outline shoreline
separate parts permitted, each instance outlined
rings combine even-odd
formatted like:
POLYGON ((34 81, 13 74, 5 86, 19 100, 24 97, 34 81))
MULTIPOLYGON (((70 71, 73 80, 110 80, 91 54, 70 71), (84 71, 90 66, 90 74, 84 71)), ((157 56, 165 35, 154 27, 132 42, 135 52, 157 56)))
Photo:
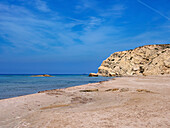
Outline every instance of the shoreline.
MULTIPOLYGON (((37 94, 37 93, 45 92, 45 91, 49 91, 49 90, 65 89, 66 88, 74 87, 74 86, 80 86, 85 84, 73 85, 69 87, 63 87, 63 88, 46 89, 46 90, 38 91, 33 93, 30 93, 30 94, 20 95, 20 96, 14 96, 14 97, 10 97, 10 98, 2 98, 2 99, 0 99, 0 102, 1 100, 5 100, 5 99, 17 98, 17 97, 27 96, 27 95, 37 94)), ((107 80, 103 80, 103 81, 107 81, 113 77, 108 78, 107 80)), ((29 75, 29 74, 25 74, 25 75, 29 75)), ((78 74, 74 74, 74 75, 78 75, 78 74)), ((94 83, 98 83, 98 82, 94 82, 94 83)), ((87 84, 90 84, 90 83, 87 83, 87 84)), ((9 74, 7 74, 8 76, 9 74)), ((59 73, 58 75, 60 75, 59 73)), ((31 76, 29 76, 30 78, 31 76)), ((101 81, 99 81, 100 83, 101 81)), ((70 75, 70 74, 67 74, 70 75)), ((20 75, 20 74, 19 75, 20 75)), ((64 74, 63 74, 64 75, 64 74)), ((71 74, 72 75, 72 74, 71 74)), ((55 76, 54 76, 55 77, 55 76)), ((93 82, 92 83, 93 83, 93 82)))
POLYGON ((108 77, 108 79, 106 80, 101 81, 93 83, 82 84, 69 87, 62 88, 56 89, 51 89, 47 90, 39 91, 35 93, 28 94, 14 97, 8 98, 0 99, 0 101, 3 100, 5 100, 15 98, 21 97, 29 95, 35 95, 33 94, 43 93, 51 91, 60 90, 74 87, 87 85, 88 84, 93 84, 97 83, 95 84, 102 82, 106 82, 111 80, 115 78, 115 79, 118 78, 126 77, 124 78, 129 77, 164 77, 169 76, 170 78, 170 75, 169 74, 166 74, 162 75, 156 75, 144 76, 140 75, 142 76, 134 76, 136 75, 132 76, 128 75, 130 76, 122 76, 108 77))
POLYGON ((79 85, 68 87, 56 89, 52 89, 41 91, 39 91, 35 93, 24 95, 14 97, 2 99, 0 99, 0 101, 5 100, 9 100, 22 97, 26 96, 35 95, 41 93, 45 93, 53 91, 63 90, 67 89, 71 88, 69 89, 76 87, 77 88, 81 87, 80 88, 84 86, 89 86, 89 84, 99 84, 104 82, 111 81, 113 78, 113 80, 118 78, 122 78, 123 77, 123 78, 130 77, 170 77, 170 75, 168 74, 164 74, 166 75, 156 75, 144 76, 122 76, 114 77, 110 77, 110 79, 105 80, 93 83, 91 83, 79 85))
POLYGON ((116 78, 125 77, 163 77, 170 76, 170 75, 166 74, 162 75, 157 75, 143 76, 120 76, 112 77, 108 77, 109 79, 101 81, 98 82, 85 84, 72 86, 70 87, 61 88, 57 89, 52 89, 41 91, 39 91, 35 93, 24 95, 14 97, 2 99, 0 99, 0 102, 2 100, 13 99, 11 98, 16 98, 24 96, 37 94, 40 93, 45 93, 51 91, 60 90, 74 87, 87 85, 90 84, 95 84, 109 81, 115 78, 116 80, 116 78))
POLYGON ((76 128, 81 127, 109 127, 123 127, 127 126, 132 127, 160 127, 164 128, 170 126, 170 84, 170 75, 165 75, 161 76, 144 76, 122 77, 117 77, 113 79, 106 81, 76 86, 60 89, 44 91, 44 92, 27 95, 5 99, 0 100, 0 124, 3 128, 14 127, 37 127, 39 128, 43 126, 46 127, 55 127, 59 128, 66 127, 76 128))

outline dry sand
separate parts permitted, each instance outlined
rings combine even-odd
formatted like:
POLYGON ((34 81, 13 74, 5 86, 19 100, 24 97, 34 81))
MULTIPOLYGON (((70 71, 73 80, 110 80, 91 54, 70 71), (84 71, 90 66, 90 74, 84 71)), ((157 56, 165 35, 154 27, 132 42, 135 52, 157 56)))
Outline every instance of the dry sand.
POLYGON ((147 128, 170 128, 170 76, 139 76, 137 77, 119 77, 109 81, 90 84, 79 86, 63 89, 53 90, 35 94, 2 100, 0 100, 0 127, 3 128, 147 128))

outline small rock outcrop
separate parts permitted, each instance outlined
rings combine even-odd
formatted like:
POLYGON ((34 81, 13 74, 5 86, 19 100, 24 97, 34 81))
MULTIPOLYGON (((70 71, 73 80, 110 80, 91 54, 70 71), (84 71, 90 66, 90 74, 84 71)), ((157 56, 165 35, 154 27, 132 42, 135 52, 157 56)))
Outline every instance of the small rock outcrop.
POLYGON ((90 73, 89 76, 90 77, 98 77, 98 74, 94 73, 90 73))
POLYGON ((53 76, 46 74, 42 74, 44 75, 33 75, 30 77, 53 77, 53 76))
POLYGON ((98 75, 107 76, 122 76, 141 75, 157 75, 170 74, 170 44, 161 44, 159 45, 147 45, 140 47, 136 48, 132 50, 117 52, 114 53, 109 57, 107 59, 103 61, 101 65, 98 69, 98 75))

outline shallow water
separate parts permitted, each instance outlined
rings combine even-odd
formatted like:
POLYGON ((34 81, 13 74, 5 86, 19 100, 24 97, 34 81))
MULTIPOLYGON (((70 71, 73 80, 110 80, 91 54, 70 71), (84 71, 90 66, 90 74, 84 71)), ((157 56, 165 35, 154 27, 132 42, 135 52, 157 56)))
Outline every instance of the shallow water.
POLYGON ((63 88, 80 85, 89 83, 93 83, 109 79, 108 77, 88 77, 88 75, 52 75, 55 77, 29 77, 32 75, 0 75, 0 99, 10 98, 24 95, 36 93, 39 91, 55 89, 63 88))

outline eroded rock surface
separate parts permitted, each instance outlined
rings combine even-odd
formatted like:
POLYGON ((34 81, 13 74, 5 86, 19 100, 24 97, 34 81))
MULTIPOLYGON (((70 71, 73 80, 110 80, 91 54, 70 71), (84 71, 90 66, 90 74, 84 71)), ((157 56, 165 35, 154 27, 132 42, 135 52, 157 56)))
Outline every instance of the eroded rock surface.
POLYGON ((107 76, 121 76, 140 75, 157 75, 170 74, 170 44, 162 44, 160 45, 147 45, 140 47, 136 48, 132 50, 117 52, 114 53, 109 57, 105 60, 103 61, 101 65, 98 69, 98 75, 107 76))

